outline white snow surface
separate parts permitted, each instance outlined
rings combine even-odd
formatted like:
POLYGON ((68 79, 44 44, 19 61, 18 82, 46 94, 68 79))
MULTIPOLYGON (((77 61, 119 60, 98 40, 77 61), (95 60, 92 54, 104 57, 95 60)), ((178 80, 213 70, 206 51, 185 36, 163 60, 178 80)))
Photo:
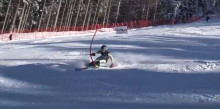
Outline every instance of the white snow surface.
POLYGON ((0 109, 96 109, 220 109, 220 19, 212 19, 207 24, 204 20, 192 23, 172 25, 154 26, 145 28, 133 29, 129 30, 129 34, 125 35, 118 35, 114 32, 97 33, 92 49, 93 52, 97 51, 102 44, 106 44, 115 59, 117 67, 111 68, 90 69, 82 71, 75 71, 75 68, 79 68, 83 67, 90 62, 89 51, 90 44, 93 34, 66 36, 33 40, 22 40, 6 42, 0 42, 0 109))

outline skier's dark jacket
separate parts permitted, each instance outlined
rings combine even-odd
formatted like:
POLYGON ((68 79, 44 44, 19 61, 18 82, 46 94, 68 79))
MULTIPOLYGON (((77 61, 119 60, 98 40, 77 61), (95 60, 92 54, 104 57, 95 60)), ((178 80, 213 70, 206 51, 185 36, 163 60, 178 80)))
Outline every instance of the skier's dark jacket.
POLYGON ((105 51, 100 50, 95 53, 101 54, 101 56, 108 57, 110 52, 106 50, 105 51))

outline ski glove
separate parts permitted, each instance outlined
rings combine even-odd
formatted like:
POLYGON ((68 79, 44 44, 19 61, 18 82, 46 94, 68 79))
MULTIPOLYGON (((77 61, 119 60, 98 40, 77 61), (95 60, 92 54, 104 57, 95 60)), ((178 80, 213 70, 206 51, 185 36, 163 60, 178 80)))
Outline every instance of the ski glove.
POLYGON ((97 54, 93 53, 92 52, 91 56, 95 56, 97 54))

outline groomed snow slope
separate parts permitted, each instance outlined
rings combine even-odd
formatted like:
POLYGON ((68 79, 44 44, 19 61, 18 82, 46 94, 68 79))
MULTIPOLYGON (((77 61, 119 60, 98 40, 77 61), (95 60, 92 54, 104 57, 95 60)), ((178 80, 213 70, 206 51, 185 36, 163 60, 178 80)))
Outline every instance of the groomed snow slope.
POLYGON ((106 44, 117 62, 117 67, 113 69, 107 68, 85 70, 77 73, 74 68, 82 67, 89 62, 89 46, 93 34, 77 36, 66 36, 37 40, 24 40, 7 42, 7 43, 0 42, 0 109, 96 109, 189 109, 220 109, 220 19, 211 19, 210 22, 201 21, 188 24, 184 24, 159 26, 130 30, 128 35, 117 35, 113 32, 105 33, 98 33, 95 40, 93 47, 94 52, 99 49, 102 44, 106 44))

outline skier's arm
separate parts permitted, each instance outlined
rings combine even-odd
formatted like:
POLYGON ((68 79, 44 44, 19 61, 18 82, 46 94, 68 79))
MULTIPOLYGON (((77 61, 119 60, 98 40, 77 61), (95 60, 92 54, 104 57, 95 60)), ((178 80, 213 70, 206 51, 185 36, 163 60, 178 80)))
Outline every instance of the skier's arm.
POLYGON ((101 50, 100 50, 96 52, 96 54, 100 54, 101 52, 101 50))
POLYGON ((89 54, 92 56, 95 56, 96 54, 100 54, 100 51, 98 51, 94 53, 89 54))
POLYGON ((108 55, 111 60, 112 64, 114 63, 114 60, 113 56, 109 53, 108 55))
POLYGON ((92 53, 89 55, 94 56, 96 55, 96 53, 92 53))
POLYGON ((111 63, 110 68, 112 68, 116 65, 114 65, 114 60, 113 56, 109 53, 109 58, 111 59, 111 63))

